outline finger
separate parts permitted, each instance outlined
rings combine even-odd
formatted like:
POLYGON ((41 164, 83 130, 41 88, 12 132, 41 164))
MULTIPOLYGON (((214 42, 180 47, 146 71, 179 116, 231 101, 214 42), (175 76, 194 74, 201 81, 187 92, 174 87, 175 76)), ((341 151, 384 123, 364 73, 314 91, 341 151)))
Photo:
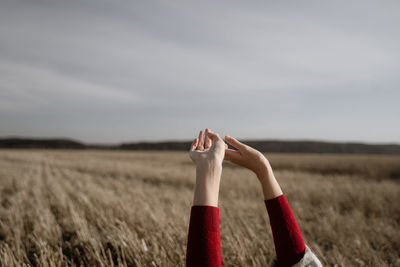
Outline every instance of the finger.
POLYGON ((239 150, 246 149, 246 145, 240 142, 236 139, 230 136, 225 136, 225 138, 226 142, 235 148, 239 150))
POLYGON ((232 149, 226 149, 225 152, 224 160, 232 161, 233 162, 237 162, 240 158, 240 152, 232 149))
POLYGON ((212 141, 208 135, 208 134, 210 130, 207 127, 205 131, 205 136, 204 149, 207 149, 211 147, 212 143, 212 141))
POLYGON ((225 142, 221 139, 218 133, 214 133, 213 131, 209 130, 208 132, 208 136, 211 138, 212 142, 212 146, 210 150, 225 150, 226 146, 225 142))
POLYGON ((190 151, 194 151, 196 148, 198 144, 199 140, 198 138, 195 138, 192 143, 190 149, 190 151))
POLYGON ((204 132, 201 130, 199 134, 199 138, 198 136, 199 141, 197 147, 197 149, 202 151, 203 149, 204 151, 204 132))
POLYGON ((214 131, 209 130, 208 133, 209 138, 211 138, 212 142, 213 143, 217 141, 217 140, 221 140, 222 142, 222 140, 217 133, 212 132, 214 131))

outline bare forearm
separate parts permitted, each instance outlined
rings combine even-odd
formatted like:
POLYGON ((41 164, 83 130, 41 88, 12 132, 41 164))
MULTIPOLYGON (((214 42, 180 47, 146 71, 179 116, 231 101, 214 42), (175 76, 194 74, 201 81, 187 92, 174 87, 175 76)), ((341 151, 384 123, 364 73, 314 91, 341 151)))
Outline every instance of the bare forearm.
POLYGON ((211 206, 218 207, 218 202, 220 181, 222 169, 222 166, 211 166, 213 167, 208 166, 207 168, 198 166, 196 169, 196 181, 194 197, 193 204, 194 206, 198 205, 211 206))
POLYGON ((260 170, 257 174, 257 176, 262 186, 264 197, 265 200, 269 200, 277 197, 283 194, 283 193, 275 177, 271 166, 268 161, 269 160, 265 160, 262 164, 260 170))

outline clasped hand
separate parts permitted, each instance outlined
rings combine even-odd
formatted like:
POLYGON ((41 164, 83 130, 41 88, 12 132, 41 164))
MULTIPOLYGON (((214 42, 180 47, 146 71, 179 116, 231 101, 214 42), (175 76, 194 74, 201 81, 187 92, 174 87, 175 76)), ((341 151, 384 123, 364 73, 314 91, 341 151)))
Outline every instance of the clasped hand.
POLYGON ((225 137, 226 142, 236 149, 228 149, 228 145, 224 142, 218 134, 207 128, 205 131, 200 131, 199 136, 192 141, 189 155, 196 165, 196 183, 194 200, 193 205, 208 205, 218 207, 218 202, 219 188, 222 170, 222 163, 224 159, 253 171, 257 176, 262 186, 265 199, 271 198, 282 193, 280 188, 276 181, 269 163, 262 153, 240 142, 235 138, 228 136, 225 137))

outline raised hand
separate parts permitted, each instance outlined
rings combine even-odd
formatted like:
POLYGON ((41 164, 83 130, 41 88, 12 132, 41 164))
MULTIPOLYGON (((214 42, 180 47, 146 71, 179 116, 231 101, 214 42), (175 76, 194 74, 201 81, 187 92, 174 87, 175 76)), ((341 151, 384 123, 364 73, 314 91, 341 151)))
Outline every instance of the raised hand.
POLYGON ((238 141, 238 140, 230 136, 225 137, 226 142, 238 150, 226 149, 224 159, 232 162, 241 166, 249 169, 254 172, 257 176, 262 186, 265 199, 271 199, 282 194, 281 189, 274 176, 270 163, 262 153, 251 147, 238 141))
POLYGON ((225 144, 218 134, 213 132, 207 128, 204 132, 200 131, 198 138, 194 139, 190 149, 189 155, 196 165, 196 184, 193 205, 199 205, 218 206, 219 187, 222 170, 222 164, 224 157, 226 145, 225 144))
POLYGON ((238 140, 230 136, 226 136, 225 139, 228 144, 237 149, 238 150, 227 149, 225 153, 225 159, 241 166, 249 169, 253 171, 258 177, 262 175, 265 171, 266 165, 270 165, 268 161, 262 153, 251 147, 238 141, 238 140))
POLYGON ((211 168, 212 166, 221 165, 222 168, 222 162, 223 162, 226 144, 224 142, 217 133, 212 132, 208 127, 204 132, 200 130, 199 137, 194 139, 190 149, 190 155, 191 159, 195 162, 197 167, 207 167, 211 168))

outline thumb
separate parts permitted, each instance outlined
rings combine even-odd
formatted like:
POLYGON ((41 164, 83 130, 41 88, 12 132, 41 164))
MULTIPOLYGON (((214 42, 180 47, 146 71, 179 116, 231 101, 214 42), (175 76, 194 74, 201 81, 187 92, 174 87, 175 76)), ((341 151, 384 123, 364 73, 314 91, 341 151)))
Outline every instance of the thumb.
POLYGON ((247 149, 246 148, 247 146, 236 139, 230 136, 225 136, 225 138, 226 142, 235 148, 239 150, 247 149))

